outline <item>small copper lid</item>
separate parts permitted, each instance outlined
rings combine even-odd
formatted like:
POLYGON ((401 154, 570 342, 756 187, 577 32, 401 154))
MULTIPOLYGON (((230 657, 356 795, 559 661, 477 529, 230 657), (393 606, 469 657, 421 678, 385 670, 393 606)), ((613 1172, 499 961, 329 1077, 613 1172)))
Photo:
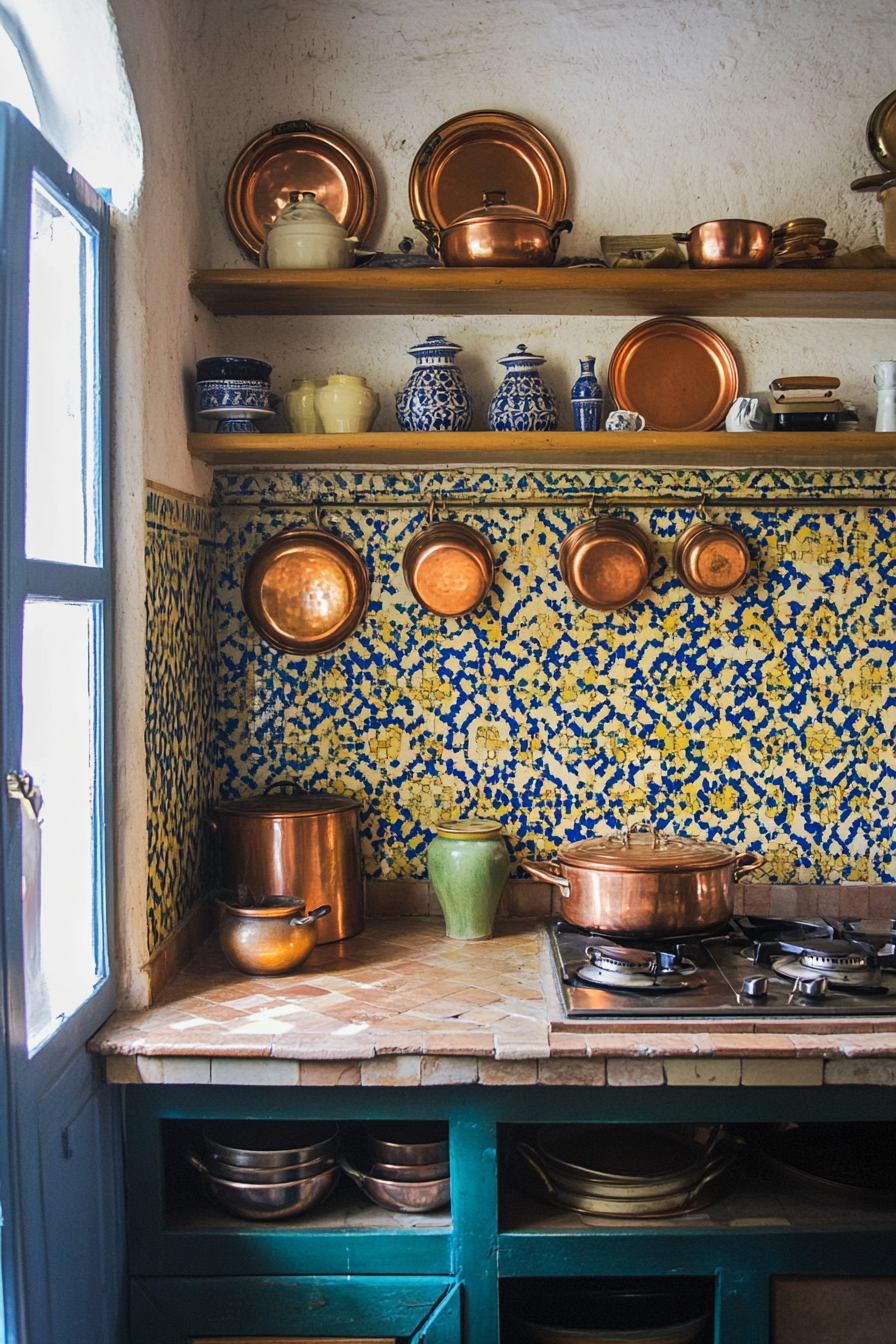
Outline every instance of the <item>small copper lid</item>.
POLYGON ((547 228, 551 227, 548 221, 540 216, 536 211, 521 205, 508 203, 506 190, 485 191, 481 206, 460 215, 451 221, 449 228, 474 223, 488 223, 499 220, 517 223, 527 223, 536 222, 547 228))
POLYGON ((643 830, 628 829, 619 833, 577 842, 558 853, 557 858, 561 864, 604 871, 637 872, 690 871, 724 866, 735 861, 735 852, 727 846, 658 831, 651 826, 643 830))

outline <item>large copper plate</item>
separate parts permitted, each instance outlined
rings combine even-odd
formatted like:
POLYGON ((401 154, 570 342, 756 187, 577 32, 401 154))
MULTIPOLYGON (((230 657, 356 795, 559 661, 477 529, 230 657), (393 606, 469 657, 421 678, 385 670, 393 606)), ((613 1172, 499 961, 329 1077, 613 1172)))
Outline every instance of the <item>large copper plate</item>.
POLYGON ((413 216, 443 229, 461 215, 480 207, 485 191, 505 191, 508 203, 533 210, 552 227, 563 217, 567 198, 567 178, 559 153, 543 133, 531 123, 513 114, 488 109, 457 116, 438 127, 418 151, 412 166, 408 187, 413 216))
POLYGON ((264 640, 279 650, 305 655, 327 652, 346 640, 359 625, 366 611, 369 598, 369 576, 361 558, 351 546, 329 533, 316 528, 293 528, 280 533, 263 544, 250 560, 242 581, 243 602, 250 620, 264 640))
POLYGON ((881 101, 871 114, 866 129, 867 141, 870 151, 880 164, 892 175, 896 170, 896 90, 881 101))
POLYGON ((711 430, 720 426, 738 393, 739 375, 733 352, 721 337, 707 326, 688 318, 661 317, 643 323, 627 334, 614 350, 609 367, 609 385, 618 408, 641 413, 648 429, 679 432, 711 430))
POLYGON ((403 570, 407 583, 419 603, 434 614, 447 617, 456 617, 469 613, 482 603, 494 579, 494 561, 489 543, 476 530, 462 523, 444 522, 434 524, 412 538, 404 553, 403 570))
POLYGON ((329 210, 350 235, 363 240, 369 232, 376 212, 377 188, 372 168, 356 145, 334 129, 303 120, 279 124, 258 136, 244 148, 231 169, 226 189, 225 210, 231 229, 242 246, 257 257, 265 239, 265 225, 272 225, 282 207, 289 202, 291 191, 314 191, 317 203, 329 210))
POLYGON ((651 541, 637 526, 622 519, 601 518, 582 523, 566 537, 560 547, 559 564, 562 578, 577 602, 591 609, 610 612, 623 609, 640 597, 648 583, 652 557, 651 541))

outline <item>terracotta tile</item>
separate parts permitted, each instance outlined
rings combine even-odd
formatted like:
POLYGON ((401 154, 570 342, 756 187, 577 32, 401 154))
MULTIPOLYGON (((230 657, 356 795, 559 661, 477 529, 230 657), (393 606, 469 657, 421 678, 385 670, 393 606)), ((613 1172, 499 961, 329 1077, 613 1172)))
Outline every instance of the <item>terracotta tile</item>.
POLYGON ((638 1053, 638 1036, 620 1033, 588 1032, 587 1039, 589 1055, 593 1057, 608 1056, 618 1057, 623 1056, 637 1057, 638 1053))
POLYGON ((744 885, 743 889, 744 907, 744 913, 749 914, 767 916, 770 912, 770 889, 757 886, 744 885))
POLYGON ((557 1086, 601 1086, 606 1084, 606 1066, 603 1059, 574 1058, 552 1058, 537 1060, 537 1080, 540 1085, 557 1086))
POLYGON ((843 885, 840 889, 839 913, 842 917, 867 918, 870 912, 870 889, 866 886, 843 885))
POLYGON ((476 1005, 483 1006, 497 1002, 501 996, 493 990, 473 986, 456 992, 452 996, 460 1001, 476 1005))
POLYGON ((267 1086, 297 1086, 299 1081, 299 1064, 294 1060, 268 1058, 262 1059, 230 1058, 212 1058, 211 1063, 211 1084, 216 1085, 267 1086))
POLYGON ((461 1085, 477 1083, 479 1076, 477 1059, 473 1056, 445 1056, 431 1055, 422 1057, 420 1079, 422 1086, 461 1085))
POLYGON ((370 1035, 339 1038, 331 1035, 327 1037, 310 1037, 297 1032, 277 1038, 271 1048, 271 1055, 276 1058, 323 1061, 354 1060, 373 1059, 375 1052, 375 1041, 370 1035))
POLYGON ((865 1085, 896 1086, 896 1059, 878 1058, 840 1058, 824 1061, 824 1084, 843 1085, 865 1085))
POLYGON ((552 1057, 567 1057, 586 1056, 588 1052, 588 1044, 586 1036, 578 1033, 567 1033, 549 1032, 549 1044, 552 1057))
POLYGON ((663 1086, 665 1079, 662 1060, 656 1059, 608 1058, 606 1062, 607 1083, 612 1086, 663 1086))
POLYGON ((305 1086, 361 1086, 361 1067, 359 1062, 351 1061, 316 1062, 303 1060, 300 1064, 300 1085, 305 1086))
POLYGON ((421 1079, 421 1059, 417 1056, 385 1056, 369 1060, 364 1060, 361 1065, 361 1086, 388 1086, 392 1087, 419 1086, 421 1079))
POLYGON ((522 1060, 505 1060, 484 1058, 479 1061, 479 1080, 482 1085, 499 1086, 535 1085, 537 1081, 537 1063, 536 1059, 522 1060))
POLYGON ((851 1057, 858 1056, 867 1056, 892 1055, 896 1058, 896 1035, 891 1028, 887 1031, 867 1034, 848 1034, 838 1038, 838 1044, 843 1055, 851 1057))
POLYGON ((869 888, 869 916, 896 917, 896 884, 887 886, 877 886, 869 888))
POLYGON ((519 881, 509 883, 504 895, 505 908, 509 916, 548 918, 551 911, 552 888, 546 884, 534 882, 519 881))
POLYGON ((493 1007, 481 1008, 476 1007, 463 1014, 456 1020, 484 1026, 488 1026, 506 1019, 509 1014, 502 1008, 493 1007))
POLYGON ((461 1034, 436 1031, 425 1034, 424 1046, 426 1055, 453 1055, 494 1056, 495 1044, 494 1034, 486 1032, 471 1031, 461 1034))
POLYGON ((425 1037, 423 1032, 402 1032, 384 1033, 377 1030, 375 1041, 376 1055, 421 1054, 423 1050, 425 1037))
POLYGON ((430 889, 428 881, 367 881, 365 905, 368 917, 377 917, 401 915, 422 915, 428 913, 430 889))
MULTIPOLYGON (((768 913, 779 918, 795 918, 797 911, 797 889, 793 886, 773 886, 770 892, 768 913)), ((748 913, 761 913, 758 911, 750 911, 747 905, 748 913)))
POLYGON ((104 1060, 105 1072, 105 1081, 109 1084, 135 1084, 141 1081, 136 1057, 111 1055, 104 1060))
POLYGON ((825 1061, 820 1058, 763 1058, 744 1058, 741 1065, 741 1086, 817 1086, 822 1084, 824 1075, 825 1061))
POLYGON ((790 1038, 794 1045, 797 1057, 808 1056, 830 1057, 839 1053, 839 1043, 831 1036, 791 1033, 790 1038))
POLYGON ((550 1057, 550 1048, 546 1039, 542 1041, 531 1039, 502 1038, 496 1034, 494 1057, 499 1060, 533 1060, 550 1057))
POLYGON ((165 1057, 152 1058, 142 1057, 137 1058, 137 1065, 140 1081, 144 1083, 182 1085, 209 1084, 211 1075, 211 1058, 194 1057, 177 1059, 165 1057))
POLYGON ((722 1056, 763 1057, 767 1058, 795 1056, 795 1047, 789 1035, 783 1034, 779 1030, 778 1034, 723 1034, 711 1033, 714 1054, 722 1056))
POLYGON ((798 917, 813 916, 819 914, 822 907, 819 895, 819 889, 809 886, 799 886, 796 890, 796 908, 795 912, 798 917))
POLYGON ((741 1079, 741 1059, 671 1058, 664 1061, 664 1073, 667 1086, 739 1086, 741 1079))

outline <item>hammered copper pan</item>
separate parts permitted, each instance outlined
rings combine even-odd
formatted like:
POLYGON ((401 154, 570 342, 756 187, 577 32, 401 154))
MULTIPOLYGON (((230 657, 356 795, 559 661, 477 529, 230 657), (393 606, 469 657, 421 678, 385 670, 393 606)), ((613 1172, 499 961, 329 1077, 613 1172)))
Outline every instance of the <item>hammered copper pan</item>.
POLYGON ((647 536, 634 524, 619 518, 602 517, 579 525, 564 540, 559 551, 559 566, 562 578, 576 601, 591 609, 610 612, 623 609, 637 600, 647 586, 653 558, 652 544, 647 536))
POLYGON ((689 590, 700 596, 719 597, 732 593, 743 584, 749 573, 751 561, 750 553, 744 538, 734 529, 726 525, 699 520, 677 537, 672 554, 672 566, 679 579, 689 590))
POLYGON ((265 641, 279 650, 307 656, 327 652, 344 642, 357 628, 366 613, 370 589, 369 576, 361 557, 347 542, 316 526, 288 528, 264 542, 251 558, 242 580, 243 602, 250 621, 265 641))
POLYGON ((418 602, 429 611, 442 617, 458 617, 469 613, 482 603, 494 580, 494 561, 489 543, 479 532, 463 523, 447 521, 434 523, 415 535, 405 549, 402 564, 405 579, 418 602))

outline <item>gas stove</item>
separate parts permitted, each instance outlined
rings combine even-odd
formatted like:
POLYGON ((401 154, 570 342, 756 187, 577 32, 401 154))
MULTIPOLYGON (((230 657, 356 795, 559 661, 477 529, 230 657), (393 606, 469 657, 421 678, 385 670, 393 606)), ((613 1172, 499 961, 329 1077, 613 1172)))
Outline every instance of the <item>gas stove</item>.
POLYGON ((653 940, 617 938, 559 921, 550 928, 551 948, 557 981, 568 1018, 671 1018, 896 1016, 896 918, 805 918, 798 921, 735 915, 728 924, 703 936, 653 940))

